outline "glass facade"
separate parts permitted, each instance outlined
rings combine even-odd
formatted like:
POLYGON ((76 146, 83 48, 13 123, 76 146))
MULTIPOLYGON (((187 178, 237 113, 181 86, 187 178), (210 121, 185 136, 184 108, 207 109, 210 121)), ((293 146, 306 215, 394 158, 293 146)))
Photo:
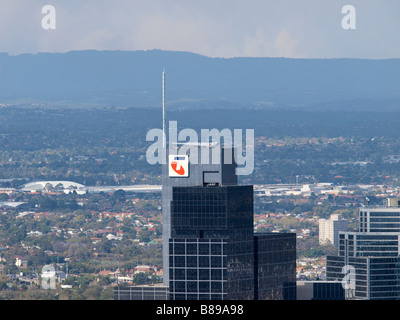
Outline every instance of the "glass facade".
POLYGON ((370 208, 362 208, 359 213, 359 232, 400 232, 400 212, 399 208, 388 208, 382 209, 370 208))
POLYGON ((170 239, 170 267, 169 271, 171 299, 178 300, 212 300, 214 299, 223 300, 227 298, 227 266, 228 262, 227 247, 227 241, 223 239, 170 239))
POLYGON ((251 186, 231 186, 213 187, 195 187, 189 188, 175 187, 171 204, 171 231, 203 231, 239 229, 253 228, 253 195, 251 186))
POLYGON ((396 300, 400 299, 400 260, 397 256, 396 258, 369 258, 369 298, 376 300, 396 300))
POLYGON ((313 300, 345 300, 345 293, 342 286, 338 283, 320 282, 314 282, 313 285, 313 291, 314 293, 313 300))
POLYGON ((254 254, 253 231, 253 186, 210 186, 208 187, 174 187, 171 205, 171 237, 169 241, 169 269, 170 297, 174 300, 225 300, 254 299, 254 254))
POLYGON ((254 240, 255 242, 255 286, 256 300, 296 300, 296 235, 293 233, 272 234, 255 234, 254 240))
POLYGON ((141 286, 134 286, 118 287, 120 286, 114 288, 114 300, 169 300, 169 289, 167 286, 153 285, 145 285, 141 286))
POLYGON ((171 204, 171 237, 169 241, 169 271, 170 297, 174 300, 240 300, 269 299, 273 300, 296 299, 296 237, 294 233, 280 234, 253 234, 253 186, 206 186, 204 187, 174 187, 171 204))
POLYGON ((344 256, 327 256, 326 265, 326 276, 328 281, 336 281, 334 280, 340 281, 343 279, 344 275, 342 271, 342 270, 345 265, 344 259, 345 260, 344 256))
POLYGON ((356 257, 381 256, 397 256, 399 253, 400 233, 383 233, 369 232, 367 233, 347 232, 339 234, 339 255, 344 256, 356 257))
POLYGON ((345 291, 340 282, 334 281, 327 281, 318 280, 314 281, 297 281, 297 300, 345 300, 345 291))
MULTIPOLYGON (((198 146, 193 146, 189 148, 190 161, 189 162, 189 176, 184 178, 178 177, 170 177, 168 164, 162 165, 162 208, 163 222, 162 226, 163 242, 163 266, 164 272, 163 281, 165 285, 169 285, 169 261, 168 244, 171 237, 171 213, 172 187, 183 187, 202 186, 207 183, 213 183, 221 185, 237 185, 236 165, 234 161, 231 163, 224 163, 224 156, 225 152, 233 155, 234 150, 230 148, 225 148, 218 145, 212 147, 208 150, 210 159, 207 164, 203 164, 202 155, 204 147, 198 146), (222 149, 220 151, 221 158, 219 163, 212 162, 212 156, 216 148, 222 149), (196 151, 193 156, 197 153, 197 161, 192 161, 192 151, 196 151)), ((179 147, 171 145, 168 150, 170 155, 178 153, 179 147)), ((198 237, 192 232, 187 232, 187 237, 198 237)), ((179 231, 174 231, 183 235, 186 231, 181 228, 179 231)))
POLYGON ((341 232, 339 235, 339 257, 327 257, 326 273, 328 280, 333 280, 342 281, 346 275, 342 272, 342 268, 346 266, 353 266, 355 274, 355 287, 352 298, 357 299, 384 300, 396 300, 400 299, 400 258, 399 254, 400 244, 400 207, 393 207, 389 208, 361 208, 359 214, 359 232, 341 232))

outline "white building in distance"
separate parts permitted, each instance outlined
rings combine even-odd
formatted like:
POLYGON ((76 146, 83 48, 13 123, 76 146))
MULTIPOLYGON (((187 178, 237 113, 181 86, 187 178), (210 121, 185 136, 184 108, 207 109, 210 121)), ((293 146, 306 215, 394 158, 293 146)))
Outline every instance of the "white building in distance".
POLYGON ((319 243, 322 244, 327 243, 328 241, 338 247, 339 231, 348 231, 348 224, 346 220, 342 219, 339 214, 332 214, 329 220, 323 219, 319 219, 319 243))

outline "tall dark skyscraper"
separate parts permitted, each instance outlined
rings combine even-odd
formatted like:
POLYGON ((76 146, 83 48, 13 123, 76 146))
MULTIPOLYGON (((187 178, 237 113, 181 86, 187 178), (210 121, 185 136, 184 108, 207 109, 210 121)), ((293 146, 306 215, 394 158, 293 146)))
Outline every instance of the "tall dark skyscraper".
POLYGON ((163 281, 164 285, 169 285, 169 240, 171 237, 171 211, 170 207, 172 199, 172 188, 176 186, 186 187, 193 186, 202 186, 206 184, 231 185, 237 185, 238 181, 236 173, 236 165, 234 161, 228 162, 224 160, 225 152, 230 154, 233 158, 233 148, 224 148, 219 145, 211 146, 203 146, 200 144, 196 147, 198 156, 197 161, 189 161, 188 157, 177 155, 179 147, 170 146, 170 152, 167 163, 162 167, 162 206, 163 224, 162 228, 163 232, 163 264, 164 274, 163 281), (218 148, 221 156, 217 161, 213 161, 212 157, 213 151, 218 148), (206 162, 201 158, 203 153, 201 151, 206 148, 209 149, 209 157, 206 162))
POLYGON ((207 184, 203 186, 191 187, 173 187, 173 194, 171 204, 171 236, 169 240, 169 260, 170 298, 176 300, 296 300, 296 237, 295 233, 269 234, 253 234, 253 186, 220 186, 216 184, 207 184))
POLYGON ((171 205, 171 238, 169 239, 170 295, 172 300, 227 300, 254 299, 254 250, 253 227, 253 188, 249 186, 224 186, 211 185, 196 187, 174 187, 171 205))
POLYGON ((254 252, 255 284, 255 300, 296 300, 296 233, 256 233, 254 236, 254 252))
MULTIPOLYGON (((165 94, 165 74, 163 71, 163 145, 161 153, 157 145, 158 156, 165 157, 167 161, 162 167, 163 271, 163 285, 156 288, 141 287, 116 289, 115 294, 117 299, 129 299, 165 297, 174 300, 235 300, 272 299, 277 300, 296 299, 296 234, 275 235, 271 234, 260 234, 254 235, 253 186, 238 186, 237 172, 248 173, 237 169, 235 149, 229 138, 224 137, 225 147, 215 142, 215 130, 209 137, 212 141, 202 135, 202 143, 179 143, 166 141, 166 124, 164 98, 165 94)), ((170 134, 177 130, 174 124, 170 134)), ((249 165, 247 158, 244 164, 249 165)), ((184 133, 188 137, 188 130, 184 133)))
POLYGON ((187 155, 180 155, 171 148, 167 164, 163 166, 163 189, 162 194, 163 216, 163 249, 164 285, 169 287, 169 297, 173 300, 241 300, 266 299, 273 300, 296 299, 296 237, 294 233, 280 234, 254 234, 253 190, 253 186, 238 186, 235 161, 225 162, 225 152, 233 157, 233 149, 212 145, 198 145, 198 161, 192 163, 187 155), (212 153, 213 148, 219 148, 221 159, 213 164, 212 153), (202 156, 202 148, 210 148, 208 164, 202 156))

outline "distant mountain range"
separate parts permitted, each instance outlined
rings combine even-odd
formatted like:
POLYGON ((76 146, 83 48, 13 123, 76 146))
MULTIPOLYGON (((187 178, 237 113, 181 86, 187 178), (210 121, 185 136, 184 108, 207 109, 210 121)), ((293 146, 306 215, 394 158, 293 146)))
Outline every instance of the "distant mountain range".
POLYGON ((75 51, 64 53, 23 54, 15 56, 0 53, 0 103, 39 103, 43 104, 117 106, 134 107, 161 106, 161 75, 164 68, 167 74, 167 104, 172 108, 231 108, 254 107, 260 108, 299 107, 314 109, 380 109, 400 110, 400 59, 378 60, 346 59, 297 59, 275 58, 212 58, 191 53, 155 50, 145 51, 75 51))

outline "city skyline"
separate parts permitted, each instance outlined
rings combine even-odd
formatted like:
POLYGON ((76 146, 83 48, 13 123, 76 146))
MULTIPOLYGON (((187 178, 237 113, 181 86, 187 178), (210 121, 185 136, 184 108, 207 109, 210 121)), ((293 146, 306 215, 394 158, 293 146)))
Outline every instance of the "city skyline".
MULTIPOLYGON (((400 5, 393 0, 309 1, 282 0, 218 1, 58 0, 41 1, 7 0, 0 1, 0 126, 0 300, 163 300, 156 308, 139 307, 147 312, 168 314, 164 300, 235 300, 233 310, 208 303, 210 315, 220 311, 249 315, 250 309, 239 301, 243 300, 400 300, 400 176, 399 95, 400 43, 398 39, 400 5)), ((183 309, 187 317, 191 308, 183 309)))

